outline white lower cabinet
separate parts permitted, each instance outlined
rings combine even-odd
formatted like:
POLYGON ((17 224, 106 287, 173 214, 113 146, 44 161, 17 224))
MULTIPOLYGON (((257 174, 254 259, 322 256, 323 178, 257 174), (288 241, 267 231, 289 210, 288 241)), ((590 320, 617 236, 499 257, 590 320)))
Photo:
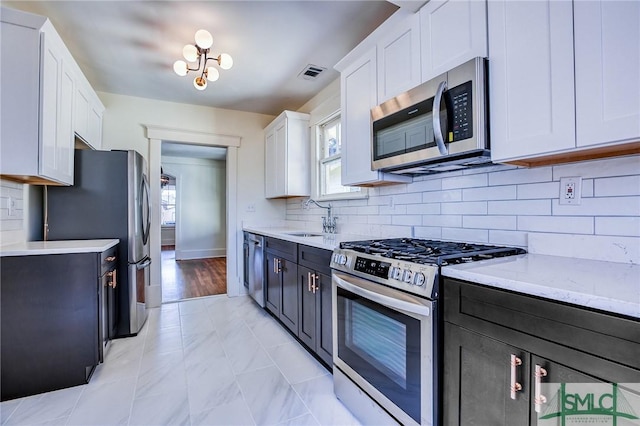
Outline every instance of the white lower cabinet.
POLYGON ((283 198, 310 195, 310 183, 311 173, 309 137, 309 114, 288 111, 284 111, 271 123, 265 129, 265 198, 283 198))
POLYGON ((74 82, 70 56, 62 41, 47 18, 3 8, 1 27, 1 64, 2 86, 1 102, 2 114, 1 130, 2 134, 0 173, 3 178, 30 183, 44 183, 68 185, 73 184, 73 100, 74 82))

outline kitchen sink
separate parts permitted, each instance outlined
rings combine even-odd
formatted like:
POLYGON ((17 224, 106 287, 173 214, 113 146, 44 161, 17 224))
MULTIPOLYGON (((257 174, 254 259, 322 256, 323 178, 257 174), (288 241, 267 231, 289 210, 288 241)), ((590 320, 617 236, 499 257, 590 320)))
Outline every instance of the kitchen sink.
POLYGON ((315 233, 309 232, 302 231, 298 232, 286 232, 287 235, 302 237, 320 237, 324 235, 319 233, 315 233))

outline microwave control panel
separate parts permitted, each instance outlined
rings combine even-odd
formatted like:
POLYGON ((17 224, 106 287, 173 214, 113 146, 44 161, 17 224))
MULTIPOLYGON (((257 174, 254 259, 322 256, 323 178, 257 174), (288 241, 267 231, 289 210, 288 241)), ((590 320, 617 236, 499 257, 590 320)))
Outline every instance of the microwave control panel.
POLYGON ((448 90, 449 99, 451 111, 451 123, 448 138, 448 142, 455 142, 473 137, 473 119, 472 96, 472 82, 469 81, 465 83, 452 88, 448 90))

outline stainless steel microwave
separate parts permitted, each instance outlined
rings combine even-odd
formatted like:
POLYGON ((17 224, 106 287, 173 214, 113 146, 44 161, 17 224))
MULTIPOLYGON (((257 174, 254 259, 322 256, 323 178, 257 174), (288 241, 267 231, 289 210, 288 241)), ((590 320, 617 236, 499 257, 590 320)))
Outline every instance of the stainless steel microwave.
POLYGON ((372 169, 398 174, 417 175, 441 172, 491 164, 489 147, 488 124, 487 60, 483 58, 476 58, 385 102, 371 110, 372 126, 372 169))

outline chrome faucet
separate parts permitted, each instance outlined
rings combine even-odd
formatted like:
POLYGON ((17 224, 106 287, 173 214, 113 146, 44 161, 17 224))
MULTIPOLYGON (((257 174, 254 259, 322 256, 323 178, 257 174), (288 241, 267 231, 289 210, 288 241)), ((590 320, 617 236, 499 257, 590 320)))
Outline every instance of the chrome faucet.
POLYGON ((313 199, 310 198, 302 203, 303 208, 307 209, 311 203, 315 204, 318 207, 326 209, 328 210, 327 216, 322 216, 323 223, 322 225, 323 229, 323 233, 337 233, 337 226, 336 221, 337 217, 332 216, 332 207, 330 203, 326 206, 321 205, 313 199))

